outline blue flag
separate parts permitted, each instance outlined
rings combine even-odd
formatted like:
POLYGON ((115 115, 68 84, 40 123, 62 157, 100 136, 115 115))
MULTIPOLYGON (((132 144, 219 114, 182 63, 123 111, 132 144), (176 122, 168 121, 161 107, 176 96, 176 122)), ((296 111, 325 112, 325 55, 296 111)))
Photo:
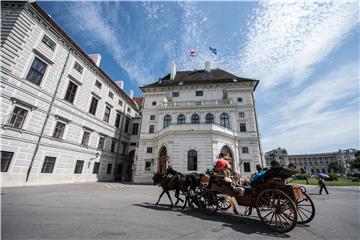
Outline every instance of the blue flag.
POLYGON ((217 55, 217 49, 210 47, 209 46, 210 51, 214 54, 217 55))

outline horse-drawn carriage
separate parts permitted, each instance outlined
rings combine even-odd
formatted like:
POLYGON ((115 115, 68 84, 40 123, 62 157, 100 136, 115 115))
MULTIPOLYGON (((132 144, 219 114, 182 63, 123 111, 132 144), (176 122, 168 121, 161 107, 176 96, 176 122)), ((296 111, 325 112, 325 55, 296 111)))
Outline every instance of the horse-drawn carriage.
POLYGON ((285 179, 296 173, 296 169, 289 169, 281 167, 273 167, 267 171, 247 186, 243 186, 244 190, 242 195, 235 188, 214 176, 210 176, 209 181, 200 185, 196 192, 191 196, 192 200, 199 208, 208 213, 212 213, 220 209, 225 209, 229 208, 226 196, 234 197, 239 205, 245 206, 245 215, 251 215, 253 207, 255 208, 260 219, 266 225, 277 232, 283 233, 291 231, 295 227, 297 223, 302 224, 310 222, 314 218, 315 212, 315 208, 313 202, 307 194, 305 188, 295 185, 289 185, 285 184, 285 179))

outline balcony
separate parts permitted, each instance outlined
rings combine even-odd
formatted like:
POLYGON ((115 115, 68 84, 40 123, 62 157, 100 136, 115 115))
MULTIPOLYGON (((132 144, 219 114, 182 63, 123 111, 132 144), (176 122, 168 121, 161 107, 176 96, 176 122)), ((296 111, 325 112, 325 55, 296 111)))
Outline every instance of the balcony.
POLYGON ((160 107, 173 108, 181 107, 198 106, 227 106, 232 104, 232 100, 228 99, 223 99, 225 100, 210 100, 192 101, 183 101, 167 102, 163 102, 160 106, 160 107))

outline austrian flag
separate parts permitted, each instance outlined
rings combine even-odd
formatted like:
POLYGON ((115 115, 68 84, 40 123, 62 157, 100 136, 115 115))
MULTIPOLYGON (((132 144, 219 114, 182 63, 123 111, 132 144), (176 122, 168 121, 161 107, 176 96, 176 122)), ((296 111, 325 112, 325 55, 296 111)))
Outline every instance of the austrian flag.
POLYGON ((189 56, 194 57, 196 56, 196 51, 194 50, 190 50, 189 55, 189 56))

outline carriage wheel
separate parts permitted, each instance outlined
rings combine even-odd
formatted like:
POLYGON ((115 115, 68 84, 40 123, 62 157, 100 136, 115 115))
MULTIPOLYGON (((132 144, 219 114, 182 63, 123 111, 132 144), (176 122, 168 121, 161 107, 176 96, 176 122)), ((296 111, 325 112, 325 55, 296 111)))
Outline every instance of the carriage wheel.
POLYGON ((267 189, 259 193, 257 197, 256 203, 256 207, 259 218, 269 227, 275 231, 281 233, 285 233, 290 231, 296 226, 297 220, 297 208, 295 204, 288 195, 281 191, 277 189, 267 189))
POLYGON ((209 214, 211 214, 217 211, 218 207, 218 200, 216 194, 211 191, 204 190, 200 195, 199 198, 198 203, 200 204, 198 205, 201 210, 209 214))
POLYGON ((244 213, 246 216, 250 216, 252 213, 252 206, 246 206, 245 209, 244 213))
POLYGON ((217 194, 218 202, 218 207, 222 210, 228 210, 231 206, 231 205, 228 200, 228 196, 224 194, 217 194))
POLYGON ((315 207, 311 198, 304 192, 303 191, 304 197, 296 200, 297 212, 298 218, 297 223, 303 224, 308 223, 314 218, 315 214, 315 207))

